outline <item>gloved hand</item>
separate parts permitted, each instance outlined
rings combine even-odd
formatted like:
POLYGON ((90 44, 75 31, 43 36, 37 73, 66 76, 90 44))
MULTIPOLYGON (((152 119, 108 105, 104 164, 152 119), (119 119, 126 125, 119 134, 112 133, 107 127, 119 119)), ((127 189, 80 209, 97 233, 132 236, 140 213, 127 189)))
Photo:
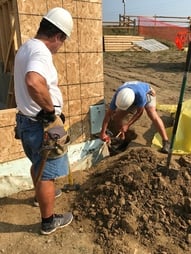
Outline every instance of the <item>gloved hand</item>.
POLYGON ((55 121, 56 117, 55 112, 55 110, 51 111, 52 112, 47 112, 42 109, 36 116, 36 119, 40 122, 46 125, 50 123, 55 121))

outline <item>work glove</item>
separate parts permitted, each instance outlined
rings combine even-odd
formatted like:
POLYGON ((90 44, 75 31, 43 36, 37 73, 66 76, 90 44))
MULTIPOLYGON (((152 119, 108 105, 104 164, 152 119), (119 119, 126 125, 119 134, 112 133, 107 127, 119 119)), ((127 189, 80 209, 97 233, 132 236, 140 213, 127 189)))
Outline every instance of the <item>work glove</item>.
POLYGON ((55 111, 56 110, 54 110, 50 112, 46 112, 46 111, 42 109, 36 116, 36 118, 37 120, 45 125, 47 125, 52 122, 54 122, 56 118, 55 111))

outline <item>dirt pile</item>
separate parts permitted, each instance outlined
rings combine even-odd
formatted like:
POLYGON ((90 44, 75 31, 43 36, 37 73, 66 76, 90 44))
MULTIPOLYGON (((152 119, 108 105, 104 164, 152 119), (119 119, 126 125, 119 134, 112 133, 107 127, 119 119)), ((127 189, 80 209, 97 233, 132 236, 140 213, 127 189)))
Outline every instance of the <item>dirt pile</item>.
POLYGON ((143 246, 152 251, 153 254, 171 254, 190 253, 191 239, 191 188, 190 184, 191 178, 191 165, 188 159, 181 157, 176 164, 176 169, 165 167, 165 161, 164 157, 159 159, 158 153, 146 148, 142 149, 131 149, 115 157, 110 158, 105 165, 103 160, 82 186, 78 201, 75 202, 74 213, 77 221, 81 221, 85 218, 90 219, 93 223, 97 237, 97 243, 101 245, 105 253, 109 254, 124 253, 130 253, 130 248, 129 244, 131 237, 135 239, 143 246))

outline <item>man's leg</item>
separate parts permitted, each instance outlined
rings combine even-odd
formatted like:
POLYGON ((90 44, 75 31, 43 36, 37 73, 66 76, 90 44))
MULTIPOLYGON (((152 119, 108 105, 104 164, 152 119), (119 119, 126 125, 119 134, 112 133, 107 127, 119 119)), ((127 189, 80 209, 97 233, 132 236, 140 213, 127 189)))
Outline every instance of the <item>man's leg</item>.
POLYGON ((36 193, 40 208, 42 218, 47 218, 53 215, 54 211, 55 194, 55 190, 54 181, 52 180, 47 180, 45 181, 39 181, 36 186, 36 193))
POLYGON ((147 106, 149 107, 145 107, 147 113, 149 117, 155 126, 155 127, 159 133, 162 139, 162 140, 167 141, 168 141, 168 138, 164 124, 162 120, 158 114, 155 107, 147 106))
MULTIPOLYGON (((34 168, 32 165, 30 170, 31 176, 35 190, 34 204, 33 205, 37 207, 39 206, 39 204, 36 193, 36 190, 35 185, 36 187, 35 178, 34 168)), ((54 193, 55 197, 56 198, 57 198, 61 196, 62 194, 62 190, 60 189, 55 189, 55 195, 54 193)))
POLYGON ((164 124, 162 120, 158 114, 155 107, 145 107, 147 113, 149 117, 152 121, 160 135, 162 139, 162 149, 161 147, 160 152, 164 153, 168 153, 169 152, 170 144, 168 140, 168 138, 164 124))
POLYGON ((54 182, 53 180, 45 181, 39 181, 36 186, 35 177, 34 168, 32 165, 30 171, 31 172, 31 176, 35 190, 35 196, 38 201, 40 207, 41 215, 42 218, 47 218, 52 215, 53 215, 54 204, 55 198, 55 189, 54 182))
POLYGON ((32 180, 34 186, 34 188, 36 184, 35 183, 35 177, 33 164, 30 169, 30 172, 32 180))
POLYGON ((35 179, 34 167, 32 165, 30 171, 31 172, 31 176, 35 190, 35 195, 38 201, 40 208, 41 216, 43 219, 48 218, 53 215, 54 211, 55 193, 55 191, 54 180, 40 181, 36 184, 35 179))
POLYGON ((68 225, 72 222, 73 218, 73 216, 71 212, 67 212, 63 214, 55 214, 54 211, 55 191, 54 185, 54 181, 52 180, 40 180, 36 185, 36 191, 37 197, 39 201, 40 211, 42 220, 41 225, 41 234, 46 235, 48 235, 60 228, 62 228, 68 225))

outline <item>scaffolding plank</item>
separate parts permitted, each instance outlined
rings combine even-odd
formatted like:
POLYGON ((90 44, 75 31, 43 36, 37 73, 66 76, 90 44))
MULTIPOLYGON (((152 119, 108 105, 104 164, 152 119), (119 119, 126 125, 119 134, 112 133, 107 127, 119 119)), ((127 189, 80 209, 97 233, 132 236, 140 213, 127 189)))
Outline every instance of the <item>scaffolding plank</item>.
POLYGON ((140 36, 116 35, 104 35, 104 50, 107 51, 126 51, 130 49, 133 50, 134 46, 135 47, 132 42, 133 41, 140 41, 144 40, 144 37, 140 36))

